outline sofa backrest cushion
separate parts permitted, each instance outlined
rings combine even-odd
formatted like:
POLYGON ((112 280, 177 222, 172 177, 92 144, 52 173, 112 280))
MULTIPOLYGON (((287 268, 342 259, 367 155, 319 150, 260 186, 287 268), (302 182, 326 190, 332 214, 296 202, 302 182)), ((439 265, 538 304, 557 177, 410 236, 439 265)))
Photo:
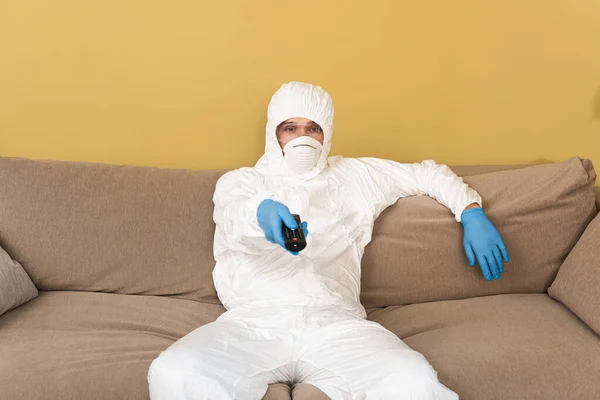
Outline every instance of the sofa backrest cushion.
POLYGON ((223 171, 200 171, 80 162, 71 162, 0 157, 0 243, 14 259, 21 263, 39 290, 71 290, 171 296, 210 302, 218 302, 212 279, 213 260, 212 249, 214 231, 212 198, 216 182, 223 171))
MULTIPOLYGON (((212 282, 214 225, 212 198, 216 181, 226 171, 205 171, 0 157, 0 243, 23 267, 39 290, 74 290, 169 296, 216 303, 218 299, 212 282)), ((519 291, 542 292, 550 285, 560 265, 595 213, 593 187, 595 176, 591 161, 574 158, 561 163, 527 167, 511 166, 453 167, 455 171, 483 195, 485 212, 499 229, 507 244, 512 259, 499 281, 486 282, 476 267, 468 266, 462 245, 462 228, 445 208, 426 196, 403 199, 383 213, 376 222, 372 241, 363 258, 363 302, 370 307, 519 291)))
POLYGON ((561 265, 597 211, 595 203, 594 186, 596 176, 591 160, 572 158, 563 162, 468 176, 463 179, 482 195, 484 211, 501 233, 509 252, 510 260, 499 280, 485 281, 478 266, 472 268, 468 263, 462 243, 463 231, 461 224, 457 223, 448 209, 429 197, 415 197, 402 199, 382 213, 375 224, 372 240, 365 251, 362 264, 362 302, 368 308, 516 292, 546 292, 561 265))

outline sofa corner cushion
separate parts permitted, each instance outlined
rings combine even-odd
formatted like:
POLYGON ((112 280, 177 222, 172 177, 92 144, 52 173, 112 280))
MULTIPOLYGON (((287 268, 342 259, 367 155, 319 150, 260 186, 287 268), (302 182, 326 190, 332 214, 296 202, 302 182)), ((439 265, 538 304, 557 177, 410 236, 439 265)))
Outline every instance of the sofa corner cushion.
POLYGON ((38 296, 38 291, 27 273, 19 263, 11 258, 9 254, 0 246, 0 315, 29 301, 38 296))
POLYGON ((560 268, 555 279, 548 290, 548 294, 556 300, 562 303, 581 319, 597 333, 600 334, 600 213, 588 226, 579 240, 560 268))

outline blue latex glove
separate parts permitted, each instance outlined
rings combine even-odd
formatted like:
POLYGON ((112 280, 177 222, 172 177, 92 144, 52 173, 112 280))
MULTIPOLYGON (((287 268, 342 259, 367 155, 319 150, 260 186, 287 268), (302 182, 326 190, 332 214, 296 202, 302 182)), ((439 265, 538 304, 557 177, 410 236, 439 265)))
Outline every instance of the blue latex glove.
POLYGON ((481 207, 465 210, 461 215, 461 222, 464 227, 464 240, 463 242, 470 265, 474 267, 476 258, 485 278, 490 282, 492 275, 496 280, 500 278, 500 273, 504 272, 503 261, 508 263, 509 257, 505 245, 498 231, 485 215, 481 207))
MULTIPOLYGON (((282 227, 283 222, 289 229, 297 229, 298 227, 297 223, 288 208, 288 207, 281 203, 273 200, 268 199, 262 201, 259 205, 257 211, 257 218, 259 225, 264 232, 267 240, 273 243, 277 243, 293 255, 297 256, 299 252, 293 252, 286 249, 283 236, 282 227)), ((304 231, 305 237, 308 235, 307 223, 302 221, 302 227, 304 231)))

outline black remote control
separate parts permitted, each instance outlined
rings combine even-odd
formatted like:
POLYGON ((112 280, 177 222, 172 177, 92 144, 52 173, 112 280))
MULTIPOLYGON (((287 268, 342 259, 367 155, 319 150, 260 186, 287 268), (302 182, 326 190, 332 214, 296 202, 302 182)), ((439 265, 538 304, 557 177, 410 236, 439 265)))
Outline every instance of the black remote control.
POLYGON ((300 218, 298 214, 292 214, 298 225, 298 229, 291 229, 286 226, 285 223, 282 223, 283 234, 285 247, 289 250, 297 252, 303 250, 306 246, 306 241, 300 218))

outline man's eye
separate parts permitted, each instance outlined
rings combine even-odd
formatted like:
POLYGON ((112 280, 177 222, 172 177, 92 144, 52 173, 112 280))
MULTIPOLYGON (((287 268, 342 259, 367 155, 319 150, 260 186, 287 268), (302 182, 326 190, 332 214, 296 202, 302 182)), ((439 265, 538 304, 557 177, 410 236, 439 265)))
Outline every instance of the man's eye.
POLYGON ((311 132, 315 132, 317 133, 321 132, 321 128, 318 126, 314 126, 316 127, 311 127, 310 130, 311 132))
POLYGON ((291 126, 287 126, 289 127, 285 127, 285 131, 289 132, 293 132, 295 129, 295 127, 291 126))

